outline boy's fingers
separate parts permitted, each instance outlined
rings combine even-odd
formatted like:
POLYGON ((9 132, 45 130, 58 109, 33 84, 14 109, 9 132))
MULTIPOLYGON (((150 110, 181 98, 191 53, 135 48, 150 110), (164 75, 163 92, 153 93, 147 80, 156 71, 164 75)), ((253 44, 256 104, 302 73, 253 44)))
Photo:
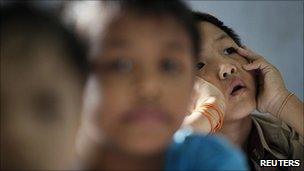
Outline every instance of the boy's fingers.
POLYGON ((246 46, 243 47, 243 48, 248 51, 252 52, 252 50, 246 46))
POLYGON ((256 53, 246 46, 245 46, 242 48, 249 52, 253 54, 254 54, 258 55, 256 53))
POLYGON ((267 63, 263 60, 259 59, 261 60, 256 60, 251 63, 244 65, 243 66, 244 69, 247 70, 254 70, 258 69, 262 70, 267 67, 267 63))
POLYGON ((237 53, 238 53, 242 56, 249 60, 254 61, 252 60, 256 60, 262 57, 249 50, 241 48, 240 46, 238 49, 237 47, 237 53))
POLYGON ((239 54, 243 56, 249 56, 249 52, 246 50, 240 47, 236 49, 239 54))

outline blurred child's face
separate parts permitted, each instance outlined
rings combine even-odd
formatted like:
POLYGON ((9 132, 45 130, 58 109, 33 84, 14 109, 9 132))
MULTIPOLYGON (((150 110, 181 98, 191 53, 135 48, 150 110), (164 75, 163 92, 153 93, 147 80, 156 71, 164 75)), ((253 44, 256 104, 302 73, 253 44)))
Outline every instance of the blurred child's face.
POLYGON ((22 169, 36 169, 40 170, 49 169, 69 169, 74 156, 74 145, 76 129, 78 125, 81 100, 81 84, 80 77, 73 72, 75 70, 66 60, 68 55, 64 49, 65 47, 60 38, 51 35, 49 36, 31 37, 31 39, 26 39, 26 33, 21 33, 22 37, 13 31, 14 34, 4 36, 1 42, 1 83, 1 156, 5 163, 4 167, 22 169))
POLYGON ((129 13, 118 15, 109 23, 100 37, 102 45, 93 57, 93 61, 95 68, 95 74, 91 75, 89 84, 93 84, 96 89, 94 96, 101 96, 99 89, 102 90, 103 96, 102 102, 92 106, 91 114, 93 113, 94 122, 98 127, 99 131, 104 133, 106 140, 114 148, 130 154, 143 155, 148 155, 160 153, 170 142, 172 136, 181 124, 185 116, 188 103, 190 99, 190 94, 193 86, 194 70, 194 65, 192 53, 192 45, 189 37, 183 27, 171 17, 159 17, 129 13))
POLYGON ((242 65, 249 63, 245 58, 236 53, 236 51, 232 51, 228 48, 237 48, 238 46, 226 33, 214 25, 208 22, 203 22, 200 24, 200 28, 202 36, 202 46, 201 61, 205 64, 203 68, 198 72, 198 76, 213 84, 219 88, 225 96, 227 103, 227 112, 225 116, 225 120, 233 120, 242 118, 249 115, 256 107, 255 96, 256 92, 255 83, 255 79, 253 73, 245 71, 242 67, 242 65))

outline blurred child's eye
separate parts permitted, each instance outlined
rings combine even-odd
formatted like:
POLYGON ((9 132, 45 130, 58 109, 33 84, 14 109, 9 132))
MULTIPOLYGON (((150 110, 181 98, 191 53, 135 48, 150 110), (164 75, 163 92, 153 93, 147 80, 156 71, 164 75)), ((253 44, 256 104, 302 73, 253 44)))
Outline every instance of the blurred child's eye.
POLYGON ((202 69, 205 65, 203 62, 199 62, 198 64, 197 62, 196 69, 198 70, 202 69))
POLYGON ((224 49, 224 54, 226 55, 230 55, 236 53, 236 49, 232 47, 231 47, 224 49))
POLYGON ((162 60, 161 64, 161 68, 164 72, 168 72, 172 73, 177 72, 179 71, 180 67, 177 61, 176 60, 167 58, 167 59, 162 60))
POLYGON ((127 59, 117 59, 117 60, 103 64, 102 67, 103 65, 103 70, 107 71, 105 72, 109 72, 126 73, 131 72, 133 68, 133 62, 131 60, 127 59))
POLYGON ((36 119, 37 119, 44 122, 45 123, 51 123, 57 120, 60 116, 59 107, 60 109, 59 101, 58 97, 55 92, 51 92, 47 90, 45 90, 35 95, 32 100, 33 107, 35 111, 35 115, 36 119))
POLYGON ((130 72, 132 70, 133 66, 133 64, 131 60, 125 59, 121 59, 117 60, 117 61, 113 63, 113 68, 120 72, 130 72))

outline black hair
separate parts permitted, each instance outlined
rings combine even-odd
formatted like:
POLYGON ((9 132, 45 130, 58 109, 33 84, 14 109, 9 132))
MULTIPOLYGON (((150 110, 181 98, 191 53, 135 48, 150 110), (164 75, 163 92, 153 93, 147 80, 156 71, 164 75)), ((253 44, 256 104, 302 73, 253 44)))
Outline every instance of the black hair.
POLYGON ((209 14, 196 11, 193 11, 192 13, 195 21, 200 22, 208 22, 214 25, 219 28, 223 31, 230 37, 231 37, 236 44, 241 47, 242 47, 242 44, 238 34, 236 34, 234 30, 225 25, 224 24, 224 23, 217 18, 209 14))
POLYGON ((75 70, 80 73, 84 82, 88 74, 88 60, 86 56, 86 47, 76 36, 72 31, 67 29, 60 21, 56 16, 50 13, 46 13, 35 8, 31 6, 26 3, 18 3, 1 8, 1 16, 0 20, 1 26, 1 34, 3 34, 3 30, 2 30, 4 26, 10 26, 11 23, 17 22, 19 31, 25 28, 34 29, 30 36, 40 35, 36 31, 40 32, 41 31, 47 31, 47 33, 53 33, 61 39, 66 46, 65 50, 69 53, 67 59, 63 59, 71 63, 75 70))
POLYGON ((198 60, 201 42, 201 40, 199 32, 197 25, 192 16, 192 14, 190 8, 183 2, 179 0, 170 1, 162 0, 145 1, 141 0, 129 0, 125 1, 117 1, 119 2, 119 6, 123 9, 130 10, 137 13, 142 14, 149 14, 153 15, 160 16, 168 15, 174 17, 185 29, 191 40, 191 41, 193 48, 193 53, 195 58, 195 62, 198 60))

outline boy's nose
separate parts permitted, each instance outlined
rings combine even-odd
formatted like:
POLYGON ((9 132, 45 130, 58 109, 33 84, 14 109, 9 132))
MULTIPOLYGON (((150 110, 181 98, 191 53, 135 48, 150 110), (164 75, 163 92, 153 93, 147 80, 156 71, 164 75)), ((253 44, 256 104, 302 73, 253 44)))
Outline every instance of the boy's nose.
POLYGON ((161 83, 154 77, 146 77, 141 79, 136 81, 138 81, 137 87, 136 85, 135 91, 139 100, 142 102, 150 102, 154 103, 159 100, 160 94, 160 87, 159 83, 161 83))
POLYGON ((232 64, 221 64, 220 67, 219 71, 218 75, 219 73, 219 78, 222 80, 226 79, 230 76, 234 74, 236 74, 237 70, 236 66, 232 64))

